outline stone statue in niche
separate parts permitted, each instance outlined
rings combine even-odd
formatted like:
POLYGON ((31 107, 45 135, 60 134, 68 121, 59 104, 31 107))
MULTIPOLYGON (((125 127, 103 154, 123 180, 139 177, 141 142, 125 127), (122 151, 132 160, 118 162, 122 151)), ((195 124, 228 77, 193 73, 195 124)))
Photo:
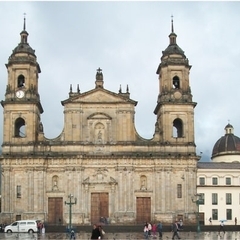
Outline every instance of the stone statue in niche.
POLYGON ((53 179, 53 185, 52 190, 54 191, 58 191, 58 177, 54 176, 53 179))
POLYGON ((105 134, 105 127, 103 123, 99 122, 94 126, 94 139, 96 144, 100 144, 104 142, 105 134))
POLYGON ((98 140, 102 140, 102 134, 101 130, 99 130, 98 135, 98 140))
POLYGON ((99 129, 98 131, 97 129, 96 136, 96 143, 102 143, 103 141, 103 133, 101 129, 99 129))
POLYGON ((146 184, 146 180, 147 179, 143 178, 141 180, 141 185, 140 190, 147 190, 146 184))

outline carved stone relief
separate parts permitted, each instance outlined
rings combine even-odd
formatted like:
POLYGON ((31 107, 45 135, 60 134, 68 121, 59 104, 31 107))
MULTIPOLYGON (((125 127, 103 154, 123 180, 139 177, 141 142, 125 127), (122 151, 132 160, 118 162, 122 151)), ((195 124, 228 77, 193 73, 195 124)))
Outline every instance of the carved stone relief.
POLYGON ((85 186, 85 190, 87 190, 88 189, 90 185, 95 187, 100 184, 106 185, 109 186, 109 185, 111 186, 111 190, 114 191, 115 187, 116 184, 117 186, 117 181, 112 177, 109 174, 107 169, 105 168, 97 168, 94 173, 85 179, 83 181, 83 185, 85 186))

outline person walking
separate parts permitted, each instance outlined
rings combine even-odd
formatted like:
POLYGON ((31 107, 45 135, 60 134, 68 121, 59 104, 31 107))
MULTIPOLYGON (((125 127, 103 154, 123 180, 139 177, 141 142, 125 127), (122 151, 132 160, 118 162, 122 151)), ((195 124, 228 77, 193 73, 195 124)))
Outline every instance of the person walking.
POLYGON ((237 217, 235 217, 235 225, 237 225, 237 217))
POLYGON ((101 234, 99 230, 99 229, 95 223, 93 226, 93 228, 91 238, 92 239, 101 239, 101 234))
POLYGON ((162 224, 160 220, 157 226, 157 230, 159 234, 159 239, 162 239, 162 224))
POLYGON ((148 235, 151 236, 152 230, 152 225, 149 221, 148 226, 148 235))
POLYGON ((37 223, 38 233, 41 233, 42 227, 42 222, 40 221, 37 223))
POLYGON ((72 229, 70 233, 70 239, 74 239, 75 240, 76 239, 75 235, 75 231, 72 229))
POLYGON ((45 235, 45 225, 43 221, 42 226, 42 231, 41 229, 43 235, 44 233, 45 235))
POLYGON ((174 224, 173 222, 172 228, 173 234, 172 239, 176 239, 175 238, 176 235, 178 239, 181 239, 178 232, 179 230, 178 226, 178 222, 176 220, 174 224))
POLYGON ((101 235, 101 239, 103 239, 105 234, 105 232, 100 224, 99 229, 101 235))
POLYGON ((209 221, 210 226, 212 223, 212 218, 210 216, 209 221))
POLYGON ((157 227, 155 223, 152 225, 152 231, 154 239, 156 236, 157 227))
POLYGON ((225 235, 224 223, 225 222, 221 221, 219 229, 219 235, 222 230, 225 235))
POLYGON ((147 239, 148 239, 148 224, 146 221, 146 224, 144 226, 144 238, 147 239))
POLYGON ((179 227, 182 231, 183 229, 183 221, 184 220, 180 219, 179 223, 179 227))

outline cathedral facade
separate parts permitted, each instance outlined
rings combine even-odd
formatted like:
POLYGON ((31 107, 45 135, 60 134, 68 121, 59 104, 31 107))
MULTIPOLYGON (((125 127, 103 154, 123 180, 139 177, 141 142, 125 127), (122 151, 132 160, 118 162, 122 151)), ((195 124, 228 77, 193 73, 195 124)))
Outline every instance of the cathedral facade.
POLYGON ((159 93, 154 111, 156 117, 155 130, 152 139, 144 139, 136 131, 134 122, 136 101, 130 98, 130 93, 128 87, 124 93, 121 88, 117 94, 104 88, 103 71, 99 68, 91 90, 81 93, 78 87, 75 93, 70 86, 69 97, 61 102, 64 109, 64 126, 60 135, 53 139, 47 139, 44 135, 44 127, 40 117, 43 112, 38 85, 38 80, 41 70, 34 50, 30 47, 24 19, 24 25, 20 37, 20 42, 12 52, 6 65, 8 76, 6 83, 5 99, 1 101, 4 116, 2 154, 0 160, 2 168, 2 202, 1 217, 3 222, 10 222, 20 219, 38 219, 51 224, 68 224, 70 220, 74 224, 89 224, 97 222, 103 217, 112 224, 143 223, 147 221, 160 221, 168 223, 180 218, 186 223, 196 222, 196 204, 190 199, 196 194, 197 164, 200 157, 196 155, 196 148, 194 136, 194 109, 196 105, 192 98, 189 75, 191 67, 183 51, 177 44, 172 22, 169 38, 169 46, 163 51, 157 71, 159 78, 159 93), (71 203, 71 218, 68 204, 71 203))

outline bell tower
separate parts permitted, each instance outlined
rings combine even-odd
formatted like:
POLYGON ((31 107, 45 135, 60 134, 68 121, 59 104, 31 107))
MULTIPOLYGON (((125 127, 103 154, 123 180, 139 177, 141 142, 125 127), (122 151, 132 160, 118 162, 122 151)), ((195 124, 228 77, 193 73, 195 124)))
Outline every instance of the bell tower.
POLYGON ((0 102, 4 109, 3 144, 3 153, 7 153, 14 150, 19 151, 17 146, 27 145, 29 146, 37 141, 43 130, 40 118, 40 114, 44 112, 40 102, 40 97, 38 91, 38 75, 41 71, 34 51, 30 46, 28 42, 28 33, 26 30, 26 20, 24 16, 23 30, 20 34, 20 42, 17 47, 13 50, 6 66, 8 74, 8 80, 5 95, 5 100, 0 102))
POLYGON ((154 112, 157 116, 156 128, 154 137, 159 140, 163 144, 182 145, 184 146, 191 145, 195 146, 194 139, 194 110, 196 103, 192 101, 192 97, 189 79, 189 75, 191 67, 188 60, 185 55, 183 50, 178 46, 176 40, 177 36, 174 32, 173 19, 171 22, 171 32, 169 36, 169 45, 162 53, 161 61, 156 73, 159 75, 159 92, 157 104, 154 112))

